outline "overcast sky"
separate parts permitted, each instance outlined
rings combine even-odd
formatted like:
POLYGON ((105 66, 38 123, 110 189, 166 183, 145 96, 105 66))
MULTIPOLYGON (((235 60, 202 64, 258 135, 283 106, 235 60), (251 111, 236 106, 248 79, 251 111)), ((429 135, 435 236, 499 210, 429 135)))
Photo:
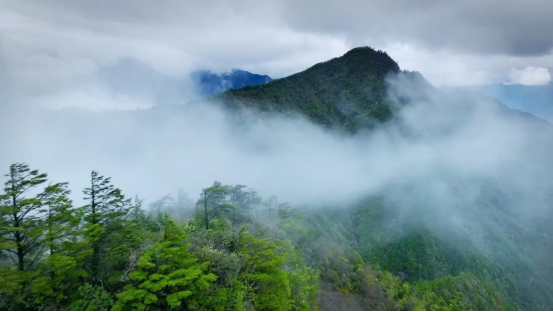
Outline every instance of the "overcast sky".
POLYGON ((132 64, 151 80, 160 81, 178 80, 182 98, 188 97, 186 83, 190 72, 199 69, 222 71, 238 68, 278 78, 300 71, 318 62, 339 56, 355 46, 370 46, 384 50, 398 62, 401 68, 419 71, 436 86, 452 86, 500 83, 531 85, 549 85, 553 65, 553 17, 553 1, 306 1, 136 1, 2 1, 0 7, 0 98, 5 103, 29 104, 55 108, 73 106, 101 109, 128 109, 151 106, 157 90, 147 84, 139 85, 140 93, 118 89, 112 85, 116 73, 132 64))

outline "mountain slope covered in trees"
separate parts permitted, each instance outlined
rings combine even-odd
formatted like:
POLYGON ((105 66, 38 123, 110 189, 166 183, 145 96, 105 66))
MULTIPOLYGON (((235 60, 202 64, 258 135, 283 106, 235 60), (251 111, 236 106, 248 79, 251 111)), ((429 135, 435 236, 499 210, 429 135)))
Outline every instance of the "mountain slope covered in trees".
POLYGON ((253 107, 262 111, 275 111, 283 113, 296 112, 308 117, 311 121, 327 126, 336 126, 351 130, 355 130, 359 127, 372 120, 379 121, 385 121, 390 118, 393 105, 388 98, 385 78, 400 72, 399 65, 384 52, 365 47, 351 50, 343 56, 313 66, 304 71, 285 78, 275 80, 265 85, 251 86, 225 92, 215 97, 229 107, 253 107))

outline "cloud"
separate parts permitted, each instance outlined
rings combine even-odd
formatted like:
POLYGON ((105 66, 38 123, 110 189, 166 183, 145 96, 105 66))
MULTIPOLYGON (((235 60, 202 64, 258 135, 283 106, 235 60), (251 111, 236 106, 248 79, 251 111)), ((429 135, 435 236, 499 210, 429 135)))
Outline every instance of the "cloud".
POLYGON ((396 42, 422 46, 426 49, 435 50, 442 50, 459 53, 491 55, 532 56, 550 54, 553 47, 553 40, 547 31, 540 31, 540 29, 550 29, 553 25, 548 12, 553 9, 553 3, 545 0, 534 0, 522 2, 511 0, 494 0, 485 2, 473 0, 451 3, 446 3, 436 0, 424 0, 422 1, 373 1, 344 5, 339 1, 287 1, 283 18, 295 29, 344 35, 355 45, 369 41, 379 46, 396 42))
POLYGON ((528 86, 533 86, 548 85, 551 80, 551 74, 547 68, 539 67, 530 67, 532 66, 522 69, 518 69, 512 68, 510 72, 508 84, 518 84, 528 86))
MULTIPOLYGON (((95 94, 106 93, 102 98, 125 99, 123 104, 115 104, 114 108, 127 106, 126 95, 104 83, 102 74, 111 67, 118 67, 122 60, 132 60, 150 69, 153 78, 163 76, 165 80, 185 77, 191 72, 201 68, 220 72, 238 68, 275 77, 282 77, 304 69, 313 64, 345 53, 350 48, 344 39, 317 33, 303 32, 288 28, 273 11, 278 13, 280 5, 276 3, 263 5, 247 2, 240 2, 232 5, 221 2, 205 2, 200 3, 169 1, 162 7, 154 6, 148 1, 123 1, 117 4, 109 1, 84 1, 79 4, 63 1, 55 1, 46 6, 40 1, 24 3, 17 1, 6 1, 1 3, 0 22, 1 57, 10 65, 12 79, 28 102, 45 107, 42 97, 54 98, 57 94, 80 93, 86 95, 89 83, 96 86, 87 103, 93 104, 87 108, 94 109, 103 104, 93 105, 95 94), (84 85, 84 90, 75 90, 84 85)), ((63 96, 54 107, 68 107, 76 104, 63 101, 73 97, 63 96)), ((155 98, 134 98, 138 102, 155 102, 155 98)), ((191 98, 184 97, 172 99, 176 102, 185 102, 191 98)), ((157 94, 164 90, 155 90, 149 94, 157 94)))
POLYGON ((437 93, 419 97, 412 92, 421 92, 420 88, 410 86, 408 81, 396 81, 394 94, 413 99, 414 104, 404 108, 400 115, 401 124, 391 124, 373 133, 361 133, 352 137, 328 131, 299 117, 291 118, 230 113, 212 103, 200 102, 185 105, 165 106, 139 111, 93 113, 77 110, 47 111, 27 110, 2 112, 6 122, 0 124, 2 146, 6 147, 0 154, 0 168, 7 168, 11 162, 22 161, 51 174, 53 180, 70 182, 79 200, 79 190, 87 186, 89 170, 95 169, 108 176, 129 195, 137 194, 151 201, 181 186, 193 196, 197 196, 203 188, 218 180, 228 184, 242 183, 257 189, 265 196, 273 195, 296 204, 329 203, 352 200, 369 193, 376 193, 389 186, 401 183, 436 184, 452 179, 484 177, 496 181, 525 182, 512 177, 530 177, 537 172, 548 172, 548 156, 536 161, 544 153, 534 150, 546 146, 539 141, 543 134, 499 105, 492 101, 469 95, 444 96, 437 93))
MULTIPOLYGON (((553 28, 552 21, 547 14, 553 3, 536 0, 522 3, 514 1, 467 1, 446 4, 434 1, 408 2, 358 2, 345 5, 339 1, 268 1, 261 3, 246 0, 233 2, 209 1, 195 2, 167 1, 164 6, 155 6, 149 1, 62 1, 6 1, 0 2, 0 63, 9 64, 11 97, 23 97, 29 105, 53 107, 85 106, 90 109, 132 107, 132 101, 139 107, 155 105, 159 93, 166 90, 150 90, 147 96, 126 93, 106 83, 104 74, 125 60, 131 60, 149 69, 155 81, 181 79, 194 70, 205 69, 220 72, 238 68, 278 78, 303 70, 316 63, 341 55, 353 47, 367 45, 386 50, 403 68, 420 71, 435 85, 458 85, 500 83, 508 77, 510 68, 523 68, 530 65, 547 68, 553 67, 552 40, 542 29, 553 28), (76 101, 76 93, 89 98, 76 101), (109 98, 109 104, 95 103, 109 98)), ((188 92, 175 92, 170 102, 189 100, 188 92)))

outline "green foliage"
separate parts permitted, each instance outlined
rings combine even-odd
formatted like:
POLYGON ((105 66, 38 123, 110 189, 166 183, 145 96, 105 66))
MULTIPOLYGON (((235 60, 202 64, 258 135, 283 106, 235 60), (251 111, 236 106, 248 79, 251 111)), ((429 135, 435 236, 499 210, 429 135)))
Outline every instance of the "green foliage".
POLYGON ((53 196, 52 193, 56 186, 46 188, 43 192, 31 197, 24 197, 34 189, 47 181, 47 175, 39 173, 38 170, 31 170, 28 165, 19 163, 10 166, 10 172, 5 176, 9 179, 5 182, 4 193, 0 195, 0 216, 3 222, 0 231, 3 237, 2 248, 2 253, 6 252, 19 271, 25 271, 31 269, 36 263, 38 250, 42 244, 43 235, 45 228, 43 221, 43 214, 41 210, 45 203, 46 196, 53 196))
POLYGON ((78 236, 80 232, 74 229, 80 222, 79 211, 73 209, 66 183, 51 184, 41 192, 29 198, 24 196, 31 190, 46 182, 47 174, 41 174, 24 164, 14 164, 10 168, 4 194, 0 195, 2 206, 0 212, 3 225, 1 229, 4 240, 2 249, 8 256, 12 265, 1 269, 2 280, 0 292, 10 298, 10 308, 41 309, 47 307, 55 307, 56 303, 66 301, 73 287, 78 287, 78 278, 86 276, 81 266, 84 255, 79 249, 78 236), (43 260, 45 248, 49 251, 49 256, 43 260))
POLYGON ((90 187, 84 189, 83 192, 85 195, 84 199, 90 201, 86 208, 85 220, 91 224, 99 224, 103 226, 115 219, 126 215, 130 207, 130 199, 125 199, 125 198, 120 189, 114 187, 111 183, 111 178, 105 178, 104 176, 100 176, 97 171, 91 171, 91 182, 90 187))
POLYGON ((316 271, 312 268, 306 265, 300 251, 296 249, 287 241, 282 241, 280 247, 280 252, 287 260, 287 261, 283 269, 288 272, 288 276, 290 288, 291 304, 290 310, 305 311, 314 310, 318 309, 318 286, 319 277, 316 271))
POLYGON ((70 304, 69 309, 72 311, 108 311, 113 304, 113 296, 102 287, 89 284, 84 284, 77 289, 75 296, 75 300, 70 304))
MULTIPOLYGON (((401 212, 391 203, 378 198, 371 198, 361 202, 354 211, 354 228, 361 253, 366 261, 370 262, 378 267, 403 277, 410 283, 442 283, 440 287, 445 288, 444 284, 457 284, 455 292, 463 294, 462 306, 445 299, 448 304, 460 309, 480 309, 475 306, 477 301, 488 309, 514 309, 525 307, 536 309, 540 303, 550 302, 551 298, 540 291, 548 287, 543 280, 532 272, 538 268, 533 268, 522 253, 515 251, 518 247, 512 244, 505 244, 504 240, 496 239, 489 250, 482 250, 482 238, 492 239, 499 233, 495 230, 480 236, 478 244, 469 237, 460 236, 451 231, 442 231, 442 225, 437 220, 448 220, 422 208, 415 210, 410 214, 405 210, 401 212), (469 288, 458 288, 458 280, 469 280, 476 286, 469 288), (520 281, 531 278, 537 286, 531 286, 520 281), (440 233, 449 233, 447 236, 440 233)), ((425 302, 441 295, 426 287, 407 305, 406 309, 418 307, 422 309, 451 309, 443 305, 439 307, 421 306, 425 302)), ((477 213, 487 213, 482 206, 477 213)), ((467 208, 464 213, 472 213, 467 208)))
POLYGON ((49 256, 41 264, 39 268, 43 276, 36 278, 32 283, 33 293, 42 296, 43 303, 53 306, 67 301, 75 288, 79 287, 81 280, 87 276, 86 272, 83 267, 85 257, 89 256, 91 251, 79 238, 83 233, 78 227, 81 220, 82 209, 72 209, 72 203, 68 196, 70 192, 67 188, 67 184, 60 184, 46 187, 50 194, 45 197, 47 206, 45 220, 44 245, 49 251, 49 256))
MULTIPOLYGON (((31 170, 25 165, 13 165, 10 171, 2 199, 0 226, 0 309, 34 310, 180 310, 184 309, 225 310, 412 310, 488 310, 550 307, 549 284, 545 278, 534 275, 540 263, 522 255, 518 246, 497 229, 485 236, 491 243, 485 253, 461 235, 440 236, 441 226, 435 226, 440 217, 422 208, 409 212, 398 210, 394 203, 375 196, 362 200, 348 209, 342 207, 324 208, 303 212, 272 197, 264 200, 243 185, 224 185, 218 182, 202 191, 196 210, 184 224, 178 224, 170 218, 167 212, 175 213, 176 203, 165 200, 154 202, 150 214, 142 209, 142 201, 137 198, 131 203, 103 177, 93 173, 91 187, 85 190, 89 204, 83 208, 73 208, 67 183, 50 184, 41 192, 25 193, 46 182, 46 175, 31 170), (22 270, 17 256, 20 245, 24 255, 22 270), (16 233, 22 238, 17 244, 16 233)), ((484 192, 485 203, 496 205, 502 202, 498 196, 484 192)), ((479 209, 466 211, 478 215, 479 209)))
POLYGON ((250 86, 225 92, 214 98, 230 108, 253 107, 262 111, 275 111, 285 113, 299 112, 314 122, 327 126, 338 126, 350 131, 355 131, 360 128, 370 126, 390 119, 393 105, 388 98, 385 80, 387 76, 399 73, 399 66, 384 52, 374 50, 368 47, 352 49, 341 57, 317 64, 302 72, 258 86, 250 86))
POLYGON ((91 171, 90 187, 84 189, 85 199, 89 201, 89 204, 85 206, 85 212, 84 219, 86 222, 86 229, 85 236, 89 245, 92 250, 89 261, 90 263, 89 275, 94 283, 99 283, 109 278, 112 273, 106 265, 109 262, 101 260, 107 258, 107 252, 110 248, 110 242, 117 244, 113 239, 113 233, 119 232, 124 226, 121 218, 127 215, 131 207, 131 200, 125 198, 120 189, 114 187, 111 183, 110 179, 100 175, 95 171, 91 171))
POLYGON ((126 286, 123 292, 117 295, 118 299, 114 306, 114 310, 154 310, 197 309, 201 308, 205 292, 216 278, 214 274, 206 273, 209 263, 197 264, 197 259, 190 254, 184 241, 184 232, 166 215, 163 239, 157 243, 141 257, 138 263, 138 269, 132 272, 129 277, 135 282, 126 286))
POLYGON ((505 295, 498 291, 493 283, 485 278, 481 278, 469 273, 462 272, 460 275, 454 277, 450 276, 429 281, 421 281, 411 284, 406 284, 401 288, 400 305, 403 310, 436 310, 441 311, 478 310, 509 310, 514 307, 508 305, 509 301, 505 297, 505 295))
POLYGON ((258 238, 248 233, 247 227, 243 227, 239 232, 237 256, 240 267, 239 279, 244 281, 247 288, 249 299, 250 297, 256 310, 289 310, 290 306, 289 298, 290 296, 290 290, 288 277, 286 273, 282 268, 285 262, 284 258, 276 254, 277 245, 265 238, 258 238))
POLYGON ((13 269, 9 267, 8 268, 2 267, 0 270, 0 310, 16 310, 29 309, 27 301, 30 291, 24 286, 28 281, 32 279, 33 275, 26 272, 13 269))
POLYGON ((257 209, 261 201, 256 192, 243 190, 247 187, 244 185, 223 185, 216 180, 211 187, 203 189, 197 204, 201 211, 196 217, 200 220, 200 215, 206 230, 209 230, 211 221, 222 216, 229 220, 233 226, 237 226, 248 223, 252 221, 251 213, 255 212, 254 219, 257 215, 257 209))
POLYGON ((228 191, 228 187, 222 186, 220 182, 215 181, 212 187, 203 189, 201 196, 198 203, 202 207, 203 211, 203 219, 206 230, 209 230, 209 225, 210 221, 225 211, 231 209, 236 208, 225 201, 228 191))

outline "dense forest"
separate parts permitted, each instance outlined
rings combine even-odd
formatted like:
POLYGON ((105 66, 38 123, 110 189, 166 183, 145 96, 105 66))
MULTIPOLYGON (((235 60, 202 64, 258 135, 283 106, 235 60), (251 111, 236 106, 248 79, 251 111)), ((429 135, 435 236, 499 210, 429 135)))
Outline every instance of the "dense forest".
MULTIPOLYGON (((467 247, 449 245, 422 226, 398 238, 384 228, 386 219, 397 215, 382 198, 369 197, 351 207, 321 207, 316 210, 299 210, 272 197, 264 199, 244 185, 223 185, 219 181, 204 189, 195 204, 183 191, 175 199, 169 195, 151 203, 147 210, 139 198, 129 199, 105 177, 92 170, 89 187, 82 191, 86 205, 78 208, 72 203, 68 184, 49 182, 47 175, 18 162, 9 168, 1 200, 1 248, 0 309, 68 310, 242 310, 246 309, 265 310, 398 310, 481 310, 526 308, 535 307, 537 293, 548 296, 547 291, 531 293, 516 279, 521 267, 498 266, 467 247)), ((541 298, 545 303, 551 298, 541 298)))
POLYGON ((377 122, 386 121, 392 117, 394 106, 387 95, 385 79, 389 76, 400 72, 399 65, 383 51, 377 51, 368 47, 354 48, 343 56, 313 66, 302 72, 280 79, 275 80, 263 85, 250 86, 225 92, 213 98, 224 103, 225 107, 253 107, 257 110, 265 112, 294 113, 299 113, 307 117, 313 122, 329 127, 338 127, 354 133, 361 128, 370 128, 377 122))

